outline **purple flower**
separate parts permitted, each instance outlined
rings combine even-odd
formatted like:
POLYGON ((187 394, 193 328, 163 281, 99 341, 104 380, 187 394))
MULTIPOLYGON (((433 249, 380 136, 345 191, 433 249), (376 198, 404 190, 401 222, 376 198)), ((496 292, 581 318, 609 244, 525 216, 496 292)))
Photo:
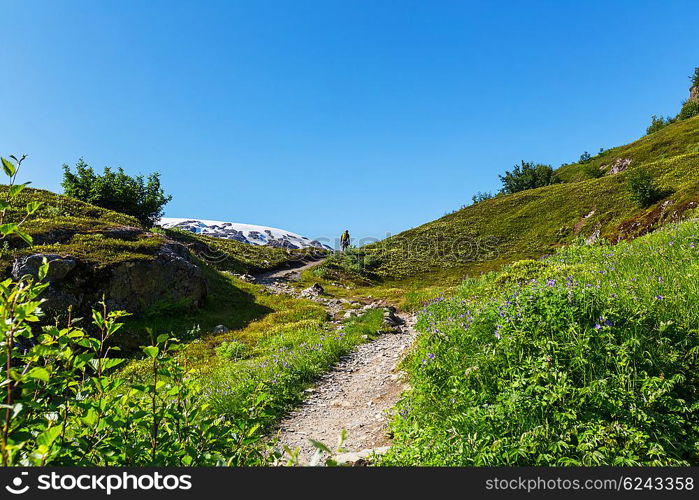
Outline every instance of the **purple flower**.
POLYGON ((596 323, 594 328, 596 329, 594 330, 601 330, 602 326, 598 323, 596 323))
POLYGON ((553 279, 548 279, 547 284, 548 287, 552 287, 556 285, 556 281, 553 279))
POLYGON ((663 300, 664 298, 665 297, 661 295, 657 295, 656 294, 655 299, 659 300, 663 300))
POLYGON ((428 353, 427 357, 430 359, 434 359, 435 358, 435 354, 431 353, 428 353))

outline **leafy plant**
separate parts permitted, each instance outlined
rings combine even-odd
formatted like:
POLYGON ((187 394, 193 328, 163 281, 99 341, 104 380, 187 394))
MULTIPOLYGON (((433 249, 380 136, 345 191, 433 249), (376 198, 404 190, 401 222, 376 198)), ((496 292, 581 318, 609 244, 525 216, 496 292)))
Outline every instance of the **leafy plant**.
POLYGON ((522 161, 520 165, 516 165, 512 171, 506 171, 504 175, 499 176, 502 183, 501 193, 506 194, 510 194, 525 190, 546 186, 559 182, 555 177, 553 168, 549 165, 537 164, 522 161))
POLYGON ((580 155, 579 162, 580 163, 585 163, 591 159, 591 155, 586 150, 584 153, 580 155))
POLYGON ((146 180, 140 175, 135 177, 129 176, 120 168, 115 172, 110 167, 105 167, 103 174, 99 175, 81 158, 74 167, 77 172, 73 173, 68 165, 63 166, 64 171, 63 186, 65 194, 72 197, 88 203, 136 217, 143 225, 150 227, 163 215, 163 208, 173 197, 165 194, 161 186, 159 173, 151 173, 146 180))
POLYGON ((676 120, 670 117, 664 118, 661 116, 659 117, 654 114, 651 118, 651 124, 647 127, 646 132, 647 135, 654 133, 672 123, 676 120))
POLYGON ((243 343, 239 341, 234 340, 232 341, 225 341, 216 348, 216 352, 218 356, 226 360, 231 360, 242 359, 245 355, 247 351, 247 346, 243 343))
POLYGON ((486 200, 491 199, 495 197, 495 195, 489 192, 484 192, 478 191, 477 193, 472 196, 472 203, 475 204, 479 203, 486 200))
POLYGON ((684 102, 680 112, 677 117, 678 120, 685 120, 693 117, 699 115, 699 99, 691 99, 684 102))
POLYGON ((627 188, 630 194, 632 200, 642 207, 647 207, 651 205, 666 196, 667 192, 657 186, 652 175, 649 170, 644 167, 639 167, 632 170, 628 173, 626 178, 627 188))

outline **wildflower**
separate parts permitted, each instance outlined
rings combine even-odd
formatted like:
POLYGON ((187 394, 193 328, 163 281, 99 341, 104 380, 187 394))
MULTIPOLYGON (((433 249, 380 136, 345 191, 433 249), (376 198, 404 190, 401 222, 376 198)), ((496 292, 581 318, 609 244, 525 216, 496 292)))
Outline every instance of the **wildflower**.
POLYGON ((602 326, 598 323, 597 324, 596 323, 594 327, 595 329, 596 330, 601 330, 602 326))
POLYGON ((435 354, 431 353, 428 353, 427 357, 430 359, 434 359, 435 358, 435 354))
POLYGON ((690 246, 690 248, 694 249, 695 247, 695 243, 691 243, 690 246))
POLYGON ((501 325, 497 325, 495 331, 495 338, 499 340, 501 338, 500 333, 499 333, 502 326, 501 325))
POLYGON ((556 281, 553 279, 548 279, 547 284, 548 287, 552 287, 556 285, 556 281))
POLYGON ((657 300, 663 300, 664 298, 664 296, 660 295, 656 295, 655 298, 657 300))

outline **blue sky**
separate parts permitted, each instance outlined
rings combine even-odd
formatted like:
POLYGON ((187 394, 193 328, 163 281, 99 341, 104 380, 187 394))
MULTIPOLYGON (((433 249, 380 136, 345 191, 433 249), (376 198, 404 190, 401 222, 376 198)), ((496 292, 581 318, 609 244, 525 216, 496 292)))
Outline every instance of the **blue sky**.
POLYGON ((166 208, 167 216, 218 219, 280 227, 312 237, 335 237, 347 227, 354 237, 381 238, 434 219, 470 201, 473 192, 498 189, 498 174, 523 159, 557 165, 575 160, 583 152, 621 145, 642 135, 651 114, 675 114, 687 95, 688 76, 699 63, 699 12, 694 1, 517 1, 481 2, 320 0, 188 2, 166 1, 0 1, 2 23, 0 97, 0 151, 3 155, 29 153, 24 177, 38 187, 60 191, 61 165, 84 157, 93 167, 120 166, 130 173, 160 171, 165 189, 175 197, 166 208))

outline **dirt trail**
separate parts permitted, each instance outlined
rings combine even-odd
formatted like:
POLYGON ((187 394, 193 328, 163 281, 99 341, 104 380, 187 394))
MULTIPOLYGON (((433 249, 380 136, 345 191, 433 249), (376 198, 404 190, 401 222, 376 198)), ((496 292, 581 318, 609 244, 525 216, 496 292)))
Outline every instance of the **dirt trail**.
MULTIPOLYGON (((392 333, 383 333, 376 340, 360 345, 320 378, 315 387, 308 390, 308 397, 278 425, 277 435, 280 445, 286 445, 292 450, 299 449, 298 462, 302 465, 308 464, 316 450, 310 443, 309 439, 318 440, 334 450, 341 432, 346 429, 347 437, 342 447, 348 452, 336 458, 350 463, 361 462, 370 450, 382 451, 390 443, 387 434, 387 426, 391 411, 406 387, 402 374, 396 370, 398 364, 415 337, 414 317, 404 314, 397 314, 402 324, 394 328, 392 333)), ((290 293, 291 288, 285 282, 298 280, 302 271, 321 263, 312 262, 293 269, 259 275, 255 281, 266 286, 276 293, 290 293)), ((332 307, 338 300, 324 300, 330 312, 336 312, 332 307)))

